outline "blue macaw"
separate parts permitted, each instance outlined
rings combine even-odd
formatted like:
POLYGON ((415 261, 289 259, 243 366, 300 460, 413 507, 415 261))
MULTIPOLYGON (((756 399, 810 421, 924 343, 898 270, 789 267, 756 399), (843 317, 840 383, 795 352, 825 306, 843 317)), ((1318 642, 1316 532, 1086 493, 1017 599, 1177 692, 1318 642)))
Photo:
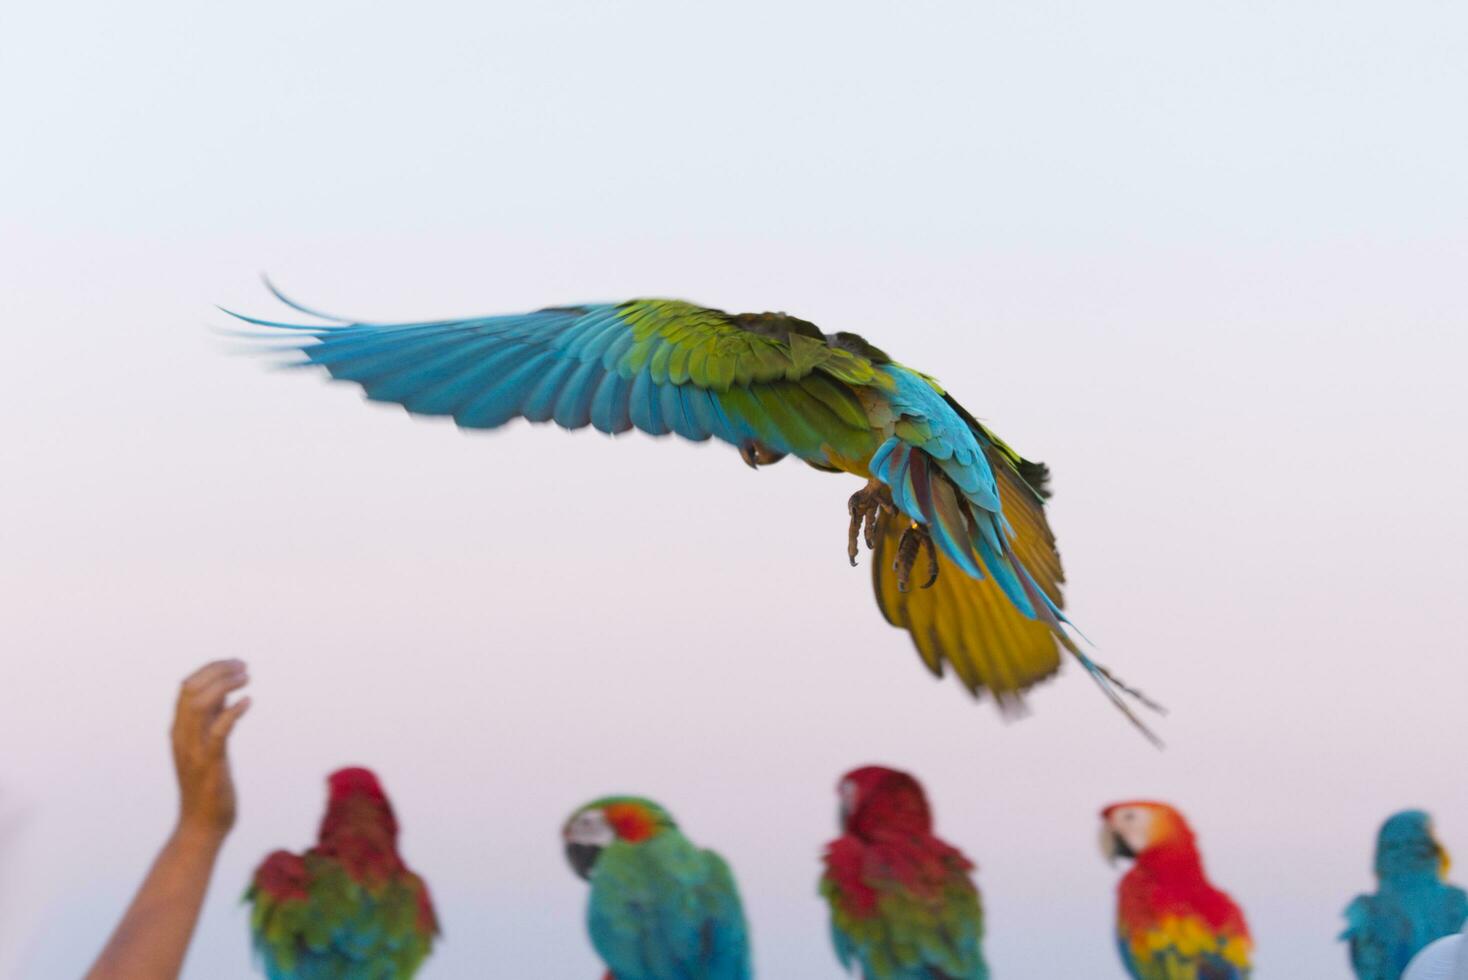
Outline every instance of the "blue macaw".
POLYGON ((1429 815, 1421 810, 1406 810, 1389 817, 1378 833, 1375 862, 1378 889, 1374 894, 1356 896, 1344 913, 1349 925, 1339 938, 1348 941, 1352 965, 1359 980, 1398 980, 1413 956, 1434 940, 1460 931, 1468 917, 1468 893, 1443 881, 1450 862, 1446 851, 1434 836, 1429 815))

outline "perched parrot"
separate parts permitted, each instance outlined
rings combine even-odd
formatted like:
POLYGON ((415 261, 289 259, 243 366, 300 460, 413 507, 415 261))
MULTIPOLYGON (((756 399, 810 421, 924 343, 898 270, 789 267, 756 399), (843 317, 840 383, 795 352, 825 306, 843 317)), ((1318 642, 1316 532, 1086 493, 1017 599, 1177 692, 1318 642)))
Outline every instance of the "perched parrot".
POLYGON ((1468 917, 1468 893, 1443 881, 1450 862, 1446 851, 1435 839, 1429 814, 1419 810, 1407 810, 1391 816, 1379 829, 1374 866, 1379 885, 1375 894, 1357 896, 1344 912, 1349 926, 1340 937, 1349 943, 1351 961, 1358 980, 1398 980, 1414 954, 1436 939, 1459 932, 1468 917))
POLYGON ((637 797, 616 796, 596 800, 578 809, 565 823, 562 833, 566 856, 576 874, 591 883, 587 922, 592 944, 608 968, 605 980, 745 980, 752 976, 748 932, 736 884, 727 863, 715 852, 698 848, 684 836, 668 813, 656 803, 637 797))
POLYGON ((947 663, 973 696, 987 688, 1002 709, 1019 708, 1021 693, 1059 669, 1059 646, 1071 652, 1118 707, 1142 728, 1120 694, 1149 703, 1084 654, 1063 629, 1061 564, 1044 510, 1049 470, 1020 456, 947 394, 935 379, 899 364, 855 333, 826 334, 810 322, 782 313, 731 314, 681 301, 654 299, 549 308, 526 314, 398 324, 347 321, 310 310, 274 292, 296 311, 334 322, 312 326, 233 315, 251 324, 293 332, 286 349, 305 354, 296 364, 322 366, 334 378, 360 384, 369 399, 402 404, 411 414, 449 416, 462 428, 492 429, 518 418, 616 434, 631 429, 729 443, 752 468, 794 455, 818 470, 854 474, 867 482, 848 501, 847 556, 855 565, 860 537, 874 551, 873 580, 878 605, 889 623, 908 630, 927 668, 940 677, 947 663))
POLYGON ((1108 859, 1127 858, 1135 862, 1118 887, 1117 938, 1122 961, 1134 980, 1246 980, 1251 974, 1252 941, 1241 908, 1227 895, 1207 880, 1192 829, 1176 809, 1157 802, 1129 802, 1111 805, 1102 811, 1102 848, 1108 859))
POLYGON ((932 815, 921 785, 908 773, 870 765, 845 774, 838 786, 842 835, 827 847, 820 890, 830 906, 832 936, 837 956, 846 970, 858 969, 862 980, 987 980, 989 974, 982 952, 983 916, 979 894, 970 876, 976 867, 961 852, 932 834, 932 815))
POLYGON ((374 774, 363 768, 344 768, 328 777, 329 800, 316 845, 300 856, 283 850, 271 853, 258 868, 245 897, 253 905, 251 920, 254 946, 270 980, 404 980, 413 976, 430 952, 438 927, 426 883, 406 866, 397 850, 398 826, 390 804, 374 774))

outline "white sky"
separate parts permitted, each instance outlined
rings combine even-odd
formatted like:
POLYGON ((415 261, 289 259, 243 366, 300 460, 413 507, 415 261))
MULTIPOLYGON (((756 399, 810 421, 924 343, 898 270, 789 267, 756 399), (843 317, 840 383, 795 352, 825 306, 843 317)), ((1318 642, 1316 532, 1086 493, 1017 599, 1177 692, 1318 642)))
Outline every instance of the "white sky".
POLYGON ((1468 851, 1460 598, 1468 581, 1464 402, 1468 12, 1444 2, 748 3, 299 4, 10 4, 0 18, 0 604, 0 976, 75 976, 97 949, 166 829, 174 804, 163 738, 175 681, 205 658, 247 657, 257 704, 235 739, 243 818, 222 859, 187 975, 211 979, 249 976, 244 913, 234 899, 267 849, 310 841, 330 768, 353 761, 376 766, 400 807, 406 855, 433 883, 447 934, 424 977, 596 977, 582 922, 584 887, 563 863, 556 830, 571 808, 609 790, 654 795, 737 869, 764 978, 835 976, 815 880, 842 770, 872 760, 907 766, 927 781, 942 833, 979 861, 998 978, 1121 977, 1109 935, 1114 876, 1094 848, 1097 807, 1139 794, 1175 800, 1195 819, 1215 878, 1244 904, 1259 943, 1259 978, 1345 977, 1339 911, 1369 880, 1370 842, 1379 818, 1404 804, 1432 808, 1449 846, 1468 851), (1146 746, 1073 669, 1035 694, 1033 717, 1012 726, 921 671, 904 635, 885 626, 842 549, 849 481, 788 464, 752 474, 730 450, 523 427, 479 438, 361 403, 352 390, 227 355, 211 303, 271 314, 258 269, 310 302, 362 316, 420 318, 652 294, 798 315, 860 333, 945 383, 1019 448, 1052 464, 1072 615, 1117 670, 1169 704, 1164 754, 1146 746))

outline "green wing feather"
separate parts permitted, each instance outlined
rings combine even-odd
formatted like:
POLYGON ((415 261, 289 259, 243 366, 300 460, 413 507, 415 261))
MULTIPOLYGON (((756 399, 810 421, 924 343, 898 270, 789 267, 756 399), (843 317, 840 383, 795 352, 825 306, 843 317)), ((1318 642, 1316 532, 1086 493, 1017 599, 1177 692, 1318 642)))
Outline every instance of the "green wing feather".
POLYGON ((983 935, 983 913, 980 895, 967 877, 966 867, 956 862, 946 864, 941 882, 921 895, 889 878, 871 876, 865 883, 877 892, 874 913, 855 915, 841 898, 839 885, 829 877, 822 879, 821 890, 831 908, 832 936, 843 965, 860 964, 867 980, 905 980, 909 978, 950 977, 959 980, 986 980, 989 974, 980 947, 983 935))
POLYGON ((311 852, 299 858, 279 851, 263 864, 245 897, 252 905, 250 923, 256 949, 271 980, 291 980, 296 977, 349 976, 362 969, 383 980, 406 980, 414 975, 430 952, 437 928, 423 881, 416 875, 405 870, 377 883, 362 883, 353 879, 336 859, 311 852), (269 872, 273 868, 290 868, 291 888, 282 889, 269 872))

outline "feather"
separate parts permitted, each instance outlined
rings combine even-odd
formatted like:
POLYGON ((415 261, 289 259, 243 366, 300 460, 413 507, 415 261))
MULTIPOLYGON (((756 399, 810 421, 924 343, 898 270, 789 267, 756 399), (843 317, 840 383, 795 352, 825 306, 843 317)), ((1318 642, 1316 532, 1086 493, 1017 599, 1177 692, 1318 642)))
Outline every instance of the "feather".
POLYGON ((544 370, 552 361, 555 356, 554 352, 541 349, 534 352, 502 377, 494 387, 465 404, 455 417, 459 425, 471 428, 495 428, 520 414, 521 402, 541 378, 544 370))
POLYGON ((593 427, 607 434, 616 434, 627 430, 631 425, 628 409, 628 400, 630 392, 630 384, 613 371, 603 374, 592 400, 590 421, 593 427))

